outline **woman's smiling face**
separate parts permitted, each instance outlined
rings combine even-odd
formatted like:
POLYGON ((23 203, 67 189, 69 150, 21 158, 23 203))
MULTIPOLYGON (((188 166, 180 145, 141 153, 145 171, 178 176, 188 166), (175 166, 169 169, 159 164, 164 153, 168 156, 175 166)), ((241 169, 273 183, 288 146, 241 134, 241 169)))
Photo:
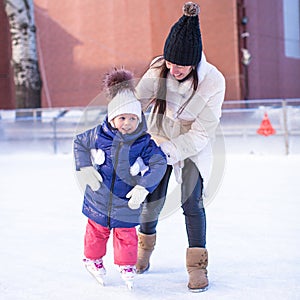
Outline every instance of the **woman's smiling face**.
POLYGON ((191 66, 182 66, 174 64, 170 62, 166 61, 166 67, 170 70, 170 74, 176 78, 174 79, 181 80, 182 80, 189 75, 192 70, 193 67, 191 66))

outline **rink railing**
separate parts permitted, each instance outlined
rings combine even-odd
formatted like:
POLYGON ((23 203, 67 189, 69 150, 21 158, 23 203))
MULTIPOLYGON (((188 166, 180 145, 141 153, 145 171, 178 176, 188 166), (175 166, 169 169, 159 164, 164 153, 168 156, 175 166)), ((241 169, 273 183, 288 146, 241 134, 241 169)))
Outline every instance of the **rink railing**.
MULTIPOLYGON (((295 153, 300 154, 300 99, 269 99, 263 100, 259 100, 225 101, 222 107, 222 112, 221 125, 217 132, 217 136, 224 136, 226 143, 226 147, 230 151, 248 151, 261 152, 268 147, 271 151, 274 147, 281 148, 280 152, 286 154, 295 153), (271 136, 260 136, 257 131, 266 114, 276 133, 271 136)), ((25 145, 27 149, 59 153, 69 153, 72 148, 72 141, 75 134, 81 132, 98 124, 102 121, 106 113, 106 106, 68 107, 33 109, 0 110, 0 154, 6 152, 14 152, 19 151, 19 147, 25 145)))

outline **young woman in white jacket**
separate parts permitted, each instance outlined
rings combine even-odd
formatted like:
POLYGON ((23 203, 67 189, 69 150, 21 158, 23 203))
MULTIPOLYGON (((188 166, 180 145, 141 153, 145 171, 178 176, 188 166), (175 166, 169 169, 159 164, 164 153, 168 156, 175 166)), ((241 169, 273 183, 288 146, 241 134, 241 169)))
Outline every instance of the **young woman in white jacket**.
POLYGON ((183 16, 173 25, 165 42, 163 56, 154 59, 136 87, 137 95, 142 104, 144 111, 151 108, 148 120, 148 131, 167 156, 168 166, 166 173, 159 185, 153 193, 149 194, 144 204, 141 223, 138 234, 139 242, 137 272, 144 273, 150 266, 149 260, 156 241, 156 227, 159 215, 165 202, 169 179, 173 169, 177 182, 181 184, 181 202, 184 215, 189 246, 186 253, 186 264, 189 275, 188 289, 194 292, 205 291, 208 287, 207 268, 208 256, 206 246, 206 221, 205 208, 203 203, 204 195, 208 190, 208 185, 214 164, 212 143, 221 115, 221 107, 224 99, 225 89, 225 80, 219 69, 207 62, 202 50, 202 42, 198 16, 200 9, 196 3, 188 2, 183 6, 183 16))

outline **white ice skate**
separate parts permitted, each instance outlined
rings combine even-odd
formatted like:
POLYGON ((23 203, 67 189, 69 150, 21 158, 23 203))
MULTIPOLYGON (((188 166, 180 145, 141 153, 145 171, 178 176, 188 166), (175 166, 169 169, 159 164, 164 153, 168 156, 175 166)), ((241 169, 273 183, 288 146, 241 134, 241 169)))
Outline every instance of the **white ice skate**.
POLYGON ((87 258, 86 257, 83 261, 87 270, 97 281, 99 283, 103 286, 105 285, 104 279, 106 272, 106 271, 103 264, 103 260, 101 259, 92 260, 87 258))
POLYGON ((136 273, 136 269, 135 266, 129 265, 125 265, 127 266, 119 266, 119 271, 120 269, 121 276, 125 283, 128 289, 131 290, 133 289, 133 281, 136 273))

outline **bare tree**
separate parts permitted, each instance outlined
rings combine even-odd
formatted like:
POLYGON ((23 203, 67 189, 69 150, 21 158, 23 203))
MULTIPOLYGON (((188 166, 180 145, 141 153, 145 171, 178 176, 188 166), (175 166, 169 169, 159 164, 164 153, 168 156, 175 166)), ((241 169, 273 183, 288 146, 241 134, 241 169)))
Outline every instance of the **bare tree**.
POLYGON ((36 108, 41 107, 41 87, 42 83, 39 70, 36 42, 36 28, 34 18, 34 5, 33 0, 4 0, 5 10, 8 17, 10 29, 12 45, 12 64, 14 72, 14 79, 16 95, 15 94, 16 102, 16 108, 36 108))

